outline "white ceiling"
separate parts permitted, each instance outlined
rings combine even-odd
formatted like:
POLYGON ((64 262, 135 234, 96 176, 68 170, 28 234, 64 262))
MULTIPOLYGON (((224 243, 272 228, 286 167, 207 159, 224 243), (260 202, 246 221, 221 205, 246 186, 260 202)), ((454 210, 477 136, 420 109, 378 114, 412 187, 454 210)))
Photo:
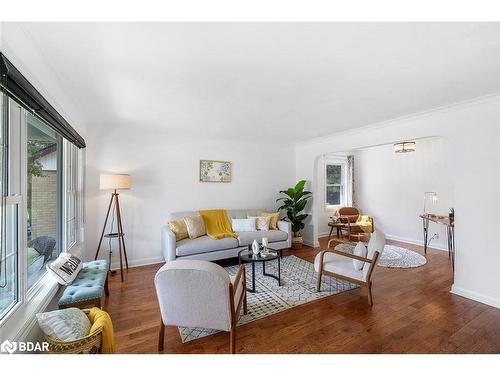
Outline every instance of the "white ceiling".
MULTIPOLYGON (((124 128, 136 126, 172 134, 254 139, 297 141, 361 126, 500 91, 500 70, 499 24, 489 23, 227 23, 220 24, 179 23, 28 23, 15 26, 22 28, 56 78, 60 96, 64 94, 71 98, 72 105, 65 109, 71 118, 89 131, 111 125, 124 128)), ((4 26, 4 41, 7 48, 15 51, 14 36, 9 44, 9 26, 4 26)), ((42 85, 50 85, 32 64, 27 66, 42 85)), ((68 98, 54 97, 61 104, 68 98)))

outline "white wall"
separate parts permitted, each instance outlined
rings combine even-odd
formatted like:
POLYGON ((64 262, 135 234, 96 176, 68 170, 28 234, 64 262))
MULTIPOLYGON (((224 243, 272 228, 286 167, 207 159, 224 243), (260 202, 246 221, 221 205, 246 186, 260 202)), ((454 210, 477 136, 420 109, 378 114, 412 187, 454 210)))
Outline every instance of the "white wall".
MULTIPOLYGON (((416 152, 401 154, 395 154, 392 144, 359 150, 354 153, 355 199, 356 205, 362 213, 373 216, 376 228, 383 231, 390 238, 412 243, 423 244, 422 220, 418 217, 423 211, 423 196, 425 191, 435 191, 438 195, 438 201, 434 204, 427 198, 427 212, 443 215, 448 215, 449 208, 453 206, 452 166, 448 141, 443 138, 436 137, 416 140, 416 152)), ((430 223, 430 237, 436 232, 440 238, 431 240, 431 247, 447 249, 447 240, 446 228, 441 225, 430 223)))
MULTIPOLYGON (((490 96, 382 123, 300 143, 296 147, 296 177, 315 182, 317 162, 322 154, 392 143, 405 139, 416 139, 440 135, 449 141, 452 164, 452 179, 454 202, 456 213, 456 258, 455 279, 452 290, 456 293, 500 308, 500 243, 491 237, 500 231, 500 220, 497 214, 500 210, 499 187, 500 168, 498 151, 500 147, 500 94, 490 96)), ((316 199, 309 208, 313 215, 305 231, 308 240, 317 242, 319 204, 316 199)), ((317 193, 317 187, 312 184, 309 188, 317 193)))
MULTIPOLYGON (((279 191, 294 184, 294 155, 292 146, 273 143, 259 143, 236 140, 197 139, 153 131, 148 132, 137 126, 90 134, 87 138, 88 149, 87 154, 87 225, 86 232, 87 256, 93 258, 103 222, 110 191, 99 191, 99 173, 129 173, 132 177, 132 190, 120 192, 127 251, 130 264, 135 265, 162 261, 160 247, 160 228, 168 220, 170 212, 214 208, 277 208, 275 201, 279 191), (199 159, 225 160, 232 161, 233 178, 231 183, 199 183, 199 159)), ((106 242, 102 255, 107 254, 108 246, 106 242)))

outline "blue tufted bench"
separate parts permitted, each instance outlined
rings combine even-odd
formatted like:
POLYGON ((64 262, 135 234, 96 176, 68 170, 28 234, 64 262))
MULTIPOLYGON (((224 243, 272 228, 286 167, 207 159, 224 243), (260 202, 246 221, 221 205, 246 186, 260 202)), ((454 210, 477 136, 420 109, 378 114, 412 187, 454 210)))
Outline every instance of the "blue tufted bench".
POLYGON ((77 307, 81 308, 88 307, 101 307, 101 299, 104 292, 107 297, 109 295, 107 275, 108 275, 108 260, 98 260, 84 263, 83 267, 71 285, 67 285, 59 301, 59 309, 71 307, 77 307))

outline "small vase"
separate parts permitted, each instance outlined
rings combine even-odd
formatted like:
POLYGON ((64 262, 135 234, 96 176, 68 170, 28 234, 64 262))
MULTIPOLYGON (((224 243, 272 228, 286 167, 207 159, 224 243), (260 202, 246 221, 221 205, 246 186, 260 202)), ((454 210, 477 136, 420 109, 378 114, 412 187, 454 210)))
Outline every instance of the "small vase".
POLYGON ((252 252, 256 255, 258 255, 260 251, 260 247, 258 242, 256 241, 258 240, 254 240, 252 244, 252 252))
POLYGON ((265 249, 268 245, 268 239, 267 237, 263 237, 262 240, 262 245, 265 249))

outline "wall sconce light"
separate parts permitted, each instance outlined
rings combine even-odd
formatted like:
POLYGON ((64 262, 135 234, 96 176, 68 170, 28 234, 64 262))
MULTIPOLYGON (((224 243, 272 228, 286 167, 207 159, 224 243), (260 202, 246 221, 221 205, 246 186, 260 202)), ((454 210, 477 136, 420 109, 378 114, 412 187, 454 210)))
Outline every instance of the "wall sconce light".
POLYGON ((415 144, 417 144, 413 141, 402 141, 404 142, 399 142, 394 144, 394 151, 397 153, 403 153, 414 152, 415 150, 415 144))

